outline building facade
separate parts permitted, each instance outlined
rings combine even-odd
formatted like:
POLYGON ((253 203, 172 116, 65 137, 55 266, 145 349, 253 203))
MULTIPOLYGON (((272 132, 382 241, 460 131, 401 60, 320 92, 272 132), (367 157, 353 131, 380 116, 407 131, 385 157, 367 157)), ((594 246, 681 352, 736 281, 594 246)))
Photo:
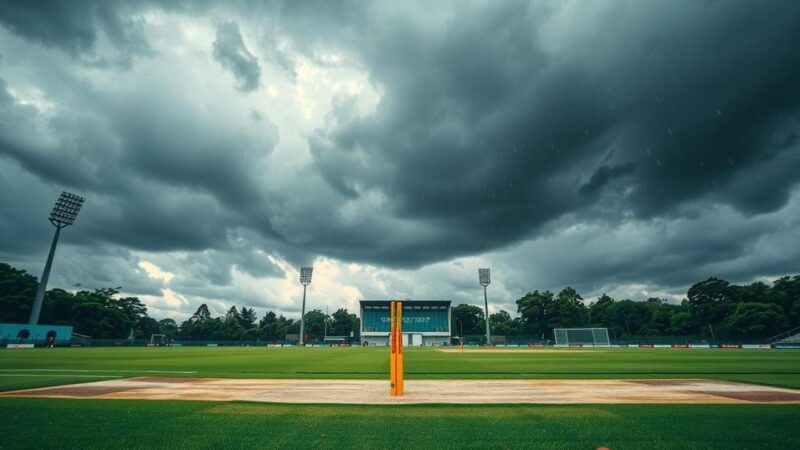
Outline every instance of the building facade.
MULTIPOLYGON (((450 343, 451 335, 451 300, 402 300, 403 306, 403 346, 415 346, 446 345, 450 343)), ((361 341, 370 345, 384 346, 389 345, 390 323, 389 305, 391 300, 360 300, 361 331, 361 341)))
POLYGON ((55 325, 38 325, 7 323, 0 323, 0 346, 34 344, 38 346, 48 345, 51 341, 53 345, 69 345, 73 329, 73 326, 55 325))

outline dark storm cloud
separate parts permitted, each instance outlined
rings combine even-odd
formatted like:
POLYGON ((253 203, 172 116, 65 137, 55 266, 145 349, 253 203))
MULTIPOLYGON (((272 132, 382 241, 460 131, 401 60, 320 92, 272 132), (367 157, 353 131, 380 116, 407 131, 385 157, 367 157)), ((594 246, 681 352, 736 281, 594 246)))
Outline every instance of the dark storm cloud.
MULTIPOLYGON (((796 252, 768 260, 782 231, 798 229, 791 204, 800 175, 800 60, 792 43, 800 41, 800 2, 708 2, 467 3, 311 2, 175 4, 88 2, 3 2, 0 6, 0 33, 9 36, 0 69, 0 202, 16 214, 0 216, 0 249, 8 260, 23 260, 52 232, 42 218, 62 186, 91 197, 68 241, 74 247, 119 246, 132 251, 178 252, 190 275, 178 275, 185 291, 200 297, 209 284, 231 289, 234 269, 257 278, 284 273, 267 255, 304 265, 320 255, 405 269, 483 252, 512 252, 508 286, 528 290, 533 277, 524 270, 545 274, 535 282, 577 284, 589 291, 616 283, 650 282, 663 287, 685 284, 697 268, 748 278, 800 263, 796 252), (380 98, 376 106, 364 109, 363 98, 338 91, 319 129, 273 119, 300 94, 299 67, 306 65, 317 71, 340 67, 364 74, 380 98), (282 165, 284 158, 308 158, 305 147, 293 148, 270 160, 276 145, 294 146, 298 135, 306 139, 311 157, 309 166, 282 165), (277 98, 258 90, 263 77, 289 79, 277 98), (225 81, 225 90, 210 93, 220 65, 233 76, 238 93, 225 81), (85 65, 109 58, 129 63, 107 68, 107 78, 85 65), (203 50, 172 49, 170 39, 202 41, 203 50), (174 16, 192 23, 191 33, 169 29, 174 16), (703 237, 708 228, 725 228, 725 232, 703 237), (44 211, 32 211, 26 204, 45 204, 44 211), (722 210, 727 221, 713 219, 722 210), (514 255, 516 245, 529 251, 514 255)), ((314 82, 329 87, 342 84, 321 74, 314 82)), ((446 282, 460 292, 470 290, 454 276, 446 282)), ((130 275, 148 293, 156 288, 130 275)))
POLYGON ((136 191, 120 193, 111 198, 94 195, 91 202, 87 202, 81 213, 84 224, 79 232, 79 237, 87 239, 87 244, 93 239, 99 239, 111 243, 122 244, 136 249, 150 251, 191 250, 199 250, 225 247, 227 235, 225 229, 235 223, 233 214, 219 207, 216 201, 204 195, 190 195, 161 185, 156 189, 145 184, 130 184, 136 191))
MULTIPOLYGON (((254 202, 258 196, 250 168, 256 160, 268 154, 276 139, 277 129, 265 118, 253 126, 270 131, 272 135, 269 141, 258 143, 243 138, 227 123, 216 123, 212 112, 194 110, 186 98, 168 93, 158 96, 149 96, 142 99, 125 99, 119 106, 115 105, 111 116, 112 124, 124 148, 123 155, 124 163, 146 177, 174 186, 183 186, 211 193, 220 200, 228 204, 240 206, 254 202)), ((142 86, 143 89, 154 93, 174 88, 170 83, 160 83, 153 86, 142 86)))
MULTIPOLYGON (((0 3, 0 24, 22 37, 46 46, 56 48, 73 56, 81 57, 94 52, 101 35, 106 37, 112 45, 122 50, 123 55, 120 62, 127 62, 131 56, 139 54, 149 54, 151 51, 143 32, 140 19, 126 15, 130 10, 138 9, 138 5, 106 0, 83 0, 74 2, 54 1, 40 1, 8 0, 0 3)), ((99 59, 93 62, 104 62, 99 59)))
POLYGON ((613 179, 631 191, 621 204, 641 217, 675 214, 676 205, 713 197, 748 212, 765 213, 781 207, 800 174, 797 158, 786 156, 797 147, 778 149, 772 141, 784 141, 798 129, 800 62, 788 42, 800 41, 800 6, 794 3, 753 4, 745 2, 703 4, 684 2, 670 5, 606 4, 606 11, 586 11, 603 17, 604 23, 562 38, 555 50, 547 35, 559 13, 519 2, 459 9, 440 27, 426 28, 403 18, 364 30, 372 39, 361 41, 357 47, 374 81, 386 91, 374 114, 335 122, 310 141, 316 167, 334 189, 353 197, 376 189, 388 196, 395 217, 426 222, 436 229, 448 229, 447 235, 421 236, 398 249, 392 260, 433 261, 514 243, 544 223, 570 211, 587 211, 587 200, 604 202, 603 197, 586 197, 613 179), (611 161, 600 164, 609 147, 618 148, 611 161), (747 195, 726 195, 747 186, 747 195), (756 170, 761 183, 750 180, 756 170))
POLYGON ((7 262, 13 259, 23 259, 32 254, 38 255, 46 251, 42 244, 46 247, 48 237, 52 232, 52 228, 46 220, 51 204, 56 199, 41 189, 31 189, 31 186, 36 186, 36 179, 32 176, 13 160, 0 155, 0 226, 0 252, 7 262), (41 202, 41 209, 30 207, 35 202, 41 202), (20 189, 21 185, 27 189, 20 189))
MULTIPOLYGON (((232 282, 232 270, 234 269, 254 277, 283 277, 283 271, 267 258, 265 253, 254 248, 242 245, 233 240, 228 247, 224 248, 219 251, 213 250, 190 254, 181 261, 181 268, 192 275, 184 279, 199 279, 217 286, 229 286, 232 282)), ((194 286, 201 290, 207 285, 204 283, 199 286, 194 286)))
POLYGON ((591 178, 587 183, 582 185, 579 189, 580 194, 590 194, 598 192, 601 189, 615 179, 630 174, 635 170, 635 166, 630 163, 621 165, 615 166, 602 165, 593 173, 591 178))
MULTIPOLYGON (((0 77, 0 106, 4 107, 8 105, 13 103, 13 98, 7 90, 7 83, 0 77)), ((0 61, 2 61, 2 58, 0 58, 0 61)))
MULTIPOLYGON (((749 218, 729 206, 702 206, 685 210, 682 218, 656 219, 647 222, 617 225, 599 221, 575 225, 574 217, 564 217, 555 222, 554 227, 568 232, 553 232, 528 242, 499 258, 490 257, 492 264, 505 280, 505 288, 512 292, 524 292, 532 287, 555 289, 571 286, 583 293, 611 292, 628 285, 653 292, 660 290, 683 297, 692 284, 712 276, 719 277, 735 282, 749 283, 756 277, 770 278, 792 272, 800 253, 796 248, 786 246, 800 230, 800 191, 795 190, 793 200, 782 210, 749 218)), ((647 295, 631 295, 635 300, 645 300, 647 295)))
POLYGON ((231 22, 218 24, 214 44, 213 55, 218 62, 233 73, 237 81, 237 88, 245 93, 259 88, 261 71, 257 58, 247 49, 241 35, 238 24, 231 22))
MULTIPOLYGON (((193 250, 225 247, 228 228, 241 221, 232 209, 256 197, 247 167, 261 155, 269 153, 271 142, 245 142, 238 136, 219 127, 208 125, 208 117, 199 116, 182 98, 163 94, 157 100, 153 97, 123 99, 118 103, 84 102, 45 121, 35 107, 11 99, 6 88, 0 102, 0 157, 9 157, 44 181, 92 198, 80 215, 84 225, 76 228, 74 238, 89 244, 95 239, 148 251, 193 250), (45 129, 51 136, 42 135, 45 129), (98 117, 101 110, 105 117, 98 117)), ((44 195, 42 217, 58 193, 58 189, 48 188, 50 198, 44 195)), ((12 195, 22 186, 31 184, 30 176, 26 183, 8 186, 7 192, 12 195)), ((33 214, 30 209, 20 208, 15 221, 33 214)), ((268 131, 272 125, 265 120, 259 125, 268 131)))

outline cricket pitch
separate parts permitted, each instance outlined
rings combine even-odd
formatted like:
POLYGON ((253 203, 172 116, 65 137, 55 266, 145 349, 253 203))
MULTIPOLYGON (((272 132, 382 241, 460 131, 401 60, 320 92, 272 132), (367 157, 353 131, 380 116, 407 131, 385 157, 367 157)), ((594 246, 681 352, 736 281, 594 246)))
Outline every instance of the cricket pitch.
POLYGON ((427 404, 431 403, 452 404, 726 404, 781 403, 800 404, 800 390, 771 387, 742 383, 703 379, 591 380, 406 380, 405 396, 401 397, 389 397, 389 382, 378 380, 243 379, 141 377, 6 392, 0 393, 0 397, 30 397, 96 399, 188 400, 344 404, 427 404))

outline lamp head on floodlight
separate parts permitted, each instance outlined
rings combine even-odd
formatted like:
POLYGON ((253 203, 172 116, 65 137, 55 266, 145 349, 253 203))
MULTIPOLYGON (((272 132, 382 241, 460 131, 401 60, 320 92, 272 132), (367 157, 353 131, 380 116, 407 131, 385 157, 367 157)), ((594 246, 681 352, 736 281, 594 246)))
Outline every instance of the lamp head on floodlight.
POLYGON ((62 191, 50 215, 49 220, 52 224, 58 228, 62 228, 73 224, 81 208, 84 201, 84 198, 74 194, 62 191))
POLYGON ((490 269, 488 268, 482 268, 480 269, 479 270, 479 284, 485 287, 489 285, 491 281, 490 280, 490 269))
POLYGON ((305 286, 309 285, 311 282, 312 277, 313 267, 301 267, 300 274, 300 283, 305 286))

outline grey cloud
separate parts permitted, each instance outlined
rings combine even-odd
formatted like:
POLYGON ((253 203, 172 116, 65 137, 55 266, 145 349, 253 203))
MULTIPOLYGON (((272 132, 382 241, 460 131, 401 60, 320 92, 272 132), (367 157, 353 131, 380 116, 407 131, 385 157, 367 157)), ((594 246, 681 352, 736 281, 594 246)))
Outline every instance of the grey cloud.
POLYGON ((603 14, 612 20, 614 31, 596 36, 597 28, 579 34, 556 54, 541 35, 558 11, 540 11, 521 3, 457 9, 442 29, 422 29, 402 20, 363 31, 372 38, 356 45, 374 81, 386 91, 374 115, 335 122, 309 141, 317 169, 333 188, 350 198, 376 189, 388 196, 394 217, 428 223, 434 230, 447 230, 446 245, 432 246, 426 234, 401 244, 391 261, 427 262, 478 252, 519 241, 547 222, 569 212, 589 214, 587 199, 576 194, 594 191, 613 177, 632 189, 621 205, 642 217, 677 214, 675 207, 713 193, 736 192, 749 178, 754 164, 766 167, 753 196, 730 195, 726 200, 740 208, 767 212, 782 205, 766 199, 783 198, 798 178, 795 160, 771 145, 776 127, 797 114, 800 99, 792 81, 800 77, 800 65, 787 46, 768 43, 797 41, 800 8, 784 4, 761 7, 744 38, 739 25, 753 17, 752 5, 742 1, 704 6, 689 2, 659 7, 605 3, 603 14), (612 145, 620 150, 581 187, 593 160, 612 145), (781 159, 790 165, 770 164, 781 159), (770 169, 784 173, 776 178, 770 169))
POLYGON ((249 92, 258 89, 260 83, 261 71, 257 58, 246 48, 237 23, 229 22, 218 24, 214 44, 213 55, 218 62, 233 73, 237 81, 237 89, 244 92, 249 92))
MULTIPOLYGON (((130 14, 134 9, 138 9, 139 5, 123 2, 103 0, 84 0, 76 2, 8 0, 0 3, 0 24, 6 28, 24 38, 48 47, 56 48, 75 57, 93 56, 101 35, 120 51, 121 55, 117 61, 127 64, 132 56, 150 54, 151 50, 142 28, 142 20, 130 14)), ((108 59, 102 57, 86 60, 90 62, 104 64, 108 59)))
POLYGON ((685 207, 681 217, 629 221, 621 226, 613 221, 601 220, 581 223, 577 229, 570 227, 577 222, 574 217, 565 217, 555 222, 549 232, 516 248, 488 258, 496 269, 507 277, 506 287, 513 292, 523 292, 532 288, 557 290, 569 285, 590 296, 612 291, 621 286, 639 285, 651 290, 659 289, 682 296, 691 284, 711 276, 721 277, 730 281, 746 283, 762 277, 775 277, 791 272, 791 268, 800 258, 800 252, 784 245, 800 232, 800 190, 794 189, 790 200, 782 209, 750 218, 730 206, 710 205, 699 202, 685 207))
POLYGON ((239 270, 255 278, 274 277, 283 277, 283 271, 266 257, 266 253, 252 249, 239 248, 231 252, 234 257, 233 264, 239 270))
MULTIPOLYGON (((95 239, 149 251, 199 250, 224 246, 228 228, 250 221, 245 216, 264 201, 257 170, 277 140, 277 130, 266 116, 249 128, 258 130, 259 138, 243 135, 234 118, 218 120, 215 112, 195 109, 191 98, 175 91, 169 73, 160 78, 149 78, 118 92, 97 92, 83 80, 70 79, 65 85, 48 85, 50 78, 36 80, 51 88, 47 95, 52 101, 69 103, 69 108, 60 108, 45 114, 34 106, 18 102, 10 94, 4 81, 0 92, 0 156, 16 163, 48 184, 54 183, 92 198, 82 213, 83 225, 76 236, 88 245, 95 239), (71 103, 76 94, 82 99, 80 103, 71 103)), ((261 220, 258 225, 263 234, 270 234, 269 220, 261 220)), ((53 197, 44 200, 42 205, 52 204, 53 197)), ((16 239, 14 246, 22 245, 23 239, 16 239)))
MULTIPOLYGON (((7 83, 0 77, 0 105, 4 106, 13 103, 13 98, 7 90, 7 83)), ((2 59, 0 56, 0 62, 2 59)))
MULTIPOLYGON (((124 148, 123 158, 125 163, 146 177, 166 183, 209 191, 226 203, 237 204, 253 202, 257 195, 250 171, 256 160, 267 155, 276 140, 258 143, 243 138, 230 128, 228 123, 216 124, 209 113, 198 114, 184 98, 167 96, 127 100, 123 106, 112 111, 112 124, 124 148)), ((266 117, 256 125, 261 129, 275 129, 266 117)), ((145 89, 158 90, 169 86, 144 86, 145 89)))
MULTIPOLYGON (((793 251, 770 257, 797 227, 792 217, 799 176, 800 65, 789 42, 800 42, 800 4, 735 2, 658 4, 593 2, 575 10, 559 3, 418 4, 302 2, 267 4, 178 4, 91 2, 44 4, 5 2, 0 7, 1 34, 20 37, 1 43, 0 121, 0 206, 13 213, 0 216, 0 256, 9 261, 36 261, 52 230, 43 218, 62 186, 89 197, 77 225, 65 238, 68 246, 83 249, 119 247, 131 252, 178 253, 188 272, 176 277, 175 288, 195 300, 264 302, 232 283, 232 269, 257 277, 281 277, 282 271, 266 255, 278 256, 297 266, 321 256, 405 269, 385 287, 359 285, 362 292, 409 292, 416 288, 406 277, 421 277, 418 293, 452 291, 459 299, 471 298, 471 287, 454 272, 439 277, 422 273, 462 255, 485 255, 504 275, 503 296, 538 287, 557 289, 568 283, 590 293, 618 283, 649 283, 672 291, 694 281, 698 271, 741 279, 788 271, 800 261, 793 251), (221 64, 244 93, 258 89, 262 76, 287 75, 282 102, 298 87, 294 63, 303 60, 330 69, 322 55, 338 54, 352 70, 365 72, 374 90, 382 95, 374 110, 361 113, 357 96, 335 95, 327 121, 316 131, 295 123, 280 131, 270 117, 283 104, 254 95, 209 100, 200 94, 210 84, 195 67, 178 67, 156 51, 148 52, 146 13, 173 9, 185 20, 214 25, 207 17, 221 17, 207 64, 221 64), (287 166, 272 154, 274 146, 305 136, 311 157, 308 166, 287 166), (135 67, 112 67, 101 77, 84 63, 108 57, 106 42, 118 55, 151 55, 135 67), (39 90, 50 107, 27 101, 39 90), (258 47, 246 48, 241 32, 258 40, 258 47), (144 71, 145 63, 160 64, 160 74, 144 71)), ((157 289, 129 273, 119 277, 145 293, 157 289)), ((129 256, 108 251, 109 268, 133 264, 129 256)), ((280 158, 308 158, 304 148, 284 148, 280 158)), ((76 264, 75 278, 92 266, 76 264)), ((113 281, 113 273, 104 273, 96 282, 113 281)))
POLYGON ((51 225, 46 221, 53 203, 58 195, 58 191, 41 186, 36 178, 22 168, 14 160, 0 156, 0 224, 0 254, 4 261, 26 261, 34 255, 38 256, 44 254, 47 250, 46 246, 53 233, 51 225))
POLYGON ((591 179, 586 183, 579 187, 579 192, 582 194, 592 194, 597 192, 612 181, 617 178, 630 174, 635 170, 635 166, 631 163, 614 166, 602 165, 593 173, 591 179))
POLYGON ((96 195, 92 196, 92 202, 87 201, 82 212, 82 225, 80 235, 88 244, 94 239, 127 246, 135 249, 151 251, 196 250, 215 248, 224 245, 226 234, 225 228, 234 222, 235 214, 220 208, 217 202, 203 194, 192 195, 164 186, 154 189, 145 185, 132 183, 130 188, 139 187, 136 191, 120 193, 111 199, 96 195))
MULTIPOLYGON (((138 260, 127 250, 117 246, 93 245, 90 249, 83 245, 76 245, 73 236, 74 229, 67 228, 63 233, 53 265, 49 287, 57 287, 69 290, 90 290, 109 287, 114 288, 119 287, 126 292, 131 292, 141 295, 160 295, 163 282, 151 279, 137 267, 138 260)), ((27 271, 38 278, 41 274, 53 230, 50 226, 35 243, 35 248, 27 256, 21 257, 0 251, 2 260, 27 271)))

